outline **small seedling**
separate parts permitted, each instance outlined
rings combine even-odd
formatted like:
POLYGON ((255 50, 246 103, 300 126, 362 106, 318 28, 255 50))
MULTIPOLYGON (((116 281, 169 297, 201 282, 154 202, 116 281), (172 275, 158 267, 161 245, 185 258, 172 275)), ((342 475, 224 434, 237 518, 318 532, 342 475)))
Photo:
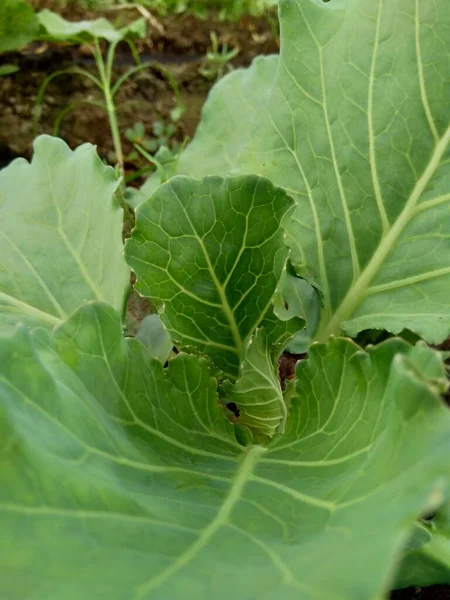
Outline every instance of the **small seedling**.
POLYGON ((174 78, 165 68, 155 63, 141 63, 133 39, 142 38, 146 35, 146 18, 141 18, 120 29, 116 28, 107 20, 102 18, 90 21, 72 22, 66 20, 49 10, 45 10, 38 13, 38 18, 45 33, 45 38, 55 41, 78 44, 82 43, 93 55, 99 76, 94 75, 85 69, 77 68, 66 69, 52 73, 43 82, 38 93, 34 113, 36 131, 46 89, 51 80, 58 76, 70 73, 80 75, 91 80, 103 95, 103 102, 87 99, 70 104, 61 111, 55 123, 55 136, 58 132, 60 124, 63 118, 80 104, 91 104, 103 109, 107 112, 114 148, 114 155, 120 174, 124 176, 124 164, 125 160, 117 115, 117 110, 115 99, 117 94, 125 82, 132 76, 146 69, 157 69, 168 81, 173 90, 177 103, 175 110, 181 114, 182 108, 180 91, 174 78), (113 71, 117 47, 120 42, 128 43, 137 64, 115 79, 113 71), (107 41, 106 59, 102 51, 101 40, 107 41))
POLYGON ((173 139, 177 131, 177 127, 176 123, 158 119, 152 123, 152 137, 147 136, 145 129, 145 125, 142 123, 137 123, 132 127, 126 130, 125 135, 126 139, 134 144, 138 144, 150 153, 156 153, 161 147, 165 146, 175 151, 179 149, 179 143, 173 139))
POLYGON ((199 71, 204 77, 211 80, 215 79, 219 79, 228 72, 232 70, 231 61, 239 54, 239 50, 236 48, 229 50, 227 44, 220 45, 216 32, 210 32, 211 47, 207 52, 202 65, 199 71))

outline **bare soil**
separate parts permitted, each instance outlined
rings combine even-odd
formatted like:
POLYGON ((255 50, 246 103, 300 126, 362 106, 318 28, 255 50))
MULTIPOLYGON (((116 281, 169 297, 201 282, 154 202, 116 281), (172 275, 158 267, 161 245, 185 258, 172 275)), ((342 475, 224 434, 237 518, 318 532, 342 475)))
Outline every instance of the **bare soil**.
POLYGON ((298 361, 306 357, 306 354, 292 354, 288 352, 284 352, 281 356, 278 363, 278 371, 281 384, 283 389, 285 389, 287 381, 293 379, 295 375, 295 371, 296 367, 298 361))
POLYGON ((446 585, 438 585, 425 588, 413 587, 395 591, 391 595, 391 600, 450 600, 450 586, 446 585))

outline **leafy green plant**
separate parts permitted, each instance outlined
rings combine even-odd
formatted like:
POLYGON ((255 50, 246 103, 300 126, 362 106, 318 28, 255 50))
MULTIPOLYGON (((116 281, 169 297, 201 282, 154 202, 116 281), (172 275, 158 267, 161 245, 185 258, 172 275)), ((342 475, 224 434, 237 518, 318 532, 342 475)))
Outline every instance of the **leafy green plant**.
MULTIPOLYGON (((84 43, 90 50, 95 60, 99 77, 94 76, 88 71, 78 67, 54 72, 45 79, 40 88, 37 97, 35 111, 35 123, 36 129, 45 92, 48 85, 54 78, 64 74, 71 73, 81 75, 90 79, 101 92, 104 98, 104 103, 86 99, 83 102, 104 108, 108 116, 117 164, 120 172, 124 175, 124 156, 115 103, 115 96, 121 87, 129 77, 147 67, 147 65, 138 64, 127 71, 113 82, 113 73, 114 61, 117 45, 122 41, 128 41, 133 50, 132 37, 145 37, 146 27, 145 19, 141 18, 120 29, 116 29, 106 18, 100 18, 89 21, 70 22, 46 8, 37 15, 40 24, 49 39, 71 43, 84 43), (106 59, 104 59, 100 43, 101 38, 109 43, 106 59)), ((57 128, 67 112, 74 109, 76 105, 71 104, 63 110, 57 121, 57 128)))
MULTIPOLYGON (((103 18, 87 21, 71 22, 64 19, 59 15, 49 10, 44 10, 37 14, 39 21, 48 39, 71 43, 82 43, 90 49, 95 60, 98 73, 98 78, 85 69, 76 67, 52 73, 44 80, 38 92, 35 109, 35 126, 36 130, 46 89, 49 83, 56 77, 69 73, 77 74, 89 78, 101 92, 104 98, 104 102, 86 99, 80 102, 98 106, 107 112, 114 149, 113 162, 117 163, 120 173, 124 176, 124 166, 125 158, 133 160, 132 156, 125 157, 119 127, 115 98, 124 83, 132 76, 148 68, 156 69, 166 78, 173 89, 177 104, 170 114, 171 124, 166 125, 158 120, 155 124, 157 137, 161 143, 169 140, 175 132, 176 124, 184 110, 178 85, 168 70, 156 63, 141 63, 139 56, 132 39, 146 37, 146 16, 118 29, 107 20, 103 18), (114 64, 117 45, 124 41, 130 45, 136 64, 114 80, 114 64), (105 61, 100 43, 101 38, 109 43, 105 61)), ((58 135, 61 122, 79 103, 72 103, 63 109, 56 120, 54 134, 58 135)), ((137 124, 137 129, 125 131, 127 139, 133 139, 142 135, 141 124, 137 124)))
POLYGON ((443 222, 448 210, 447 173, 448 116, 445 101, 446 52, 431 70, 427 61, 433 50, 434 36, 426 34, 428 21, 436 16, 436 36, 449 20, 448 10, 439 4, 426 10, 417 3, 408 10, 409 20, 401 24, 394 18, 397 4, 388 9, 375 3, 368 13, 379 23, 375 32, 358 22, 366 2, 349 1, 355 8, 350 16, 345 9, 347 2, 317 3, 299 0, 281 5, 282 34, 285 44, 280 57, 258 58, 250 69, 238 71, 221 80, 207 103, 197 135, 177 163, 176 173, 199 178, 213 174, 224 176, 229 173, 258 172, 286 190, 296 200, 296 209, 285 230, 295 272, 314 285, 322 299, 321 322, 313 339, 322 341, 342 331, 352 336, 365 329, 384 329, 396 334, 407 328, 433 344, 444 340, 450 332, 450 312, 445 295, 450 270, 444 232, 441 244, 433 245, 438 236, 431 223, 443 222), (391 34, 406 51, 395 59, 378 53, 380 36, 391 34), (354 42, 351 33, 360 30, 372 40, 372 54, 363 42, 354 42), (311 57, 307 65, 298 61, 299 55, 311 57), (286 40, 297 40, 295 53, 286 40), (433 72, 441 73, 440 81, 434 80, 433 72), (413 31, 408 28, 412 20, 417 25, 413 31))
POLYGON ((121 245, 116 243, 120 239, 122 227, 122 213, 113 198, 119 184, 112 169, 104 166, 91 145, 83 145, 73 152, 61 141, 43 136, 35 142, 35 157, 30 165, 23 159, 16 160, 0 173, 1 189, 1 240, 0 299, 1 331, 9 331, 19 321, 31 328, 37 326, 57 326, 85 302, 99 300, 107 303, 123 314, 129 280, 129 274, 122 256, 121 245), (49 231, 52 235, 49 246, 49 231))
MULTIPOLYGON (((33 10, 25 0, 4 0, 0 7, 0 53, 18 50, 33 40, 37 33, 39 26, 33 10)), ((0 64, 0 77, 12 74, 20 70, 17 65, 10 63, 0 64)))
POLYGON ((152 125, 152 129, 155 139, 146 141, 148 142, 144 145, 145 149, 151 152, 156 152, 160 147, 165 146, 169 147, 173 145, 176 150, 176 143, 174 143, 172 139, 176 132, 177 126, 175 122, 167 122, 163 120, 155 120, 152 125))
POLYGON ((25 0, 2 0, 0 7, 0 53, 7 52, 19 49, 23 46, 32 41, 37 33, 39 26, 34 11, 25 0))
POLYGON ((420 586, 432 585, 437 581, 450 582, 450 502, 441 508, 438 515, 423 520, 416 524, 413 535, 408 543, 406 556, 397 576, 397 586, 402 587, 413 579, 420 586))
POLYGON ((0 345, 0 578, 4 597, 44 599, 199 598, 366 600, 383 597, 390 587, 450 581, 448 557, 448 503, 450 499, 450 414, 441 397, 449 386, 442 355, 425 342, 440 343, 450 331, 448 288, 449 173, 448 36, 450 13, 445 0, 423 6, 421 2, 357 0, 282 0, 280 7, 282 50, 279 58, 258 59, 248 71, 237 71, 221 80, 209 100, 197 135, 173 168, 178 174, 161 185, 152 177, 153 195, 136 207, 136 228, 125 246, 125 260, 135 273, 137 290, 159 310, 134 340, 123 337, 123 316, 129 276, 123 255, 115 172, 102 164, 89 144, 72 152, 61 141, 45 136, 37 140, 33 162, 17 161, 0 173, 0 309, 4 317, 0 345), (294 380, 282 387, 277 369, 278 355, 293 341, 307 347, 307 358, 298 362, 294 380), (414 344, 396 336, 364 349, 347 336, 371 328, 397 333, 405 328, 425 339, 414 344))
POLYGON ((231 61, 239 54, 239 50, 236 48, 229 50, 227 44, 224 44, 220 47, 219 41, 215 32, 210 32, 211 48, 208 50, 202 65, 199 71, 206 79, 218 79, 228 72, 232 69, 231 61))
POLYGON ((137 143, 144 144, 147 142, 146 137, 145 124, 141 122, 137 122, 131 127, 125 130, 125 138, 133 143, 137 143))
POLYGON ((176 121, 172 116, 169 122, 162 119, 155 120, 152 124, 152 131, 153 137, 151 138, 146 135, 145 126, 142 122, 135 123, 134 126, 125 131, 125 137, 134 144, 140 145, 147 151, 153 153, 157 152, 160 148, 164 146, 176 151, 180 147, 173 138, 177 131, 177 123, 179 116, 176 121))
POLYGON ((140 155, 147 163, 125 179, 129 182, 145 175, 150 171, 158 171, 158 177, 147 181, 147 186, 145 190, 131 187, 126 188, 124 198, 129 208, 134 210, 139 203, 146 199, 148 193, 151 193, 152 181, 157 186, 161 182, 167 181, 175 170, 179 155, 186 142, 181 145, 174 138, 178 128, 177 124, 184 110, 180 100, 178 107, 172 110, 169 115, 170 121, 159 119, 152 123, 153 138, 147 138, 144 123, 136 123, 133 127, 126 130, 125 135, 128 140, 133 143, 136 150, 127 156, 127 161, 136 163, 140 155))

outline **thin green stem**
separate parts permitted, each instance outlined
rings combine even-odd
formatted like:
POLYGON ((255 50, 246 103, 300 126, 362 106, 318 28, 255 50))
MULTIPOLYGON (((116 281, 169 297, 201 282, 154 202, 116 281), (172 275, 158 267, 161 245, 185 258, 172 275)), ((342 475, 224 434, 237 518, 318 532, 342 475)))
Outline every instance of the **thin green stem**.
POLYGON ((134 143, 133 145, 138 152, 150 163, 158 168, 159 168, 163 169, 162 164, 150 154, 139 144, 138 143, 134 143))
POLYGON ((66 106, 64 109, 59 112, 55 120, 54 124, 53 135, 58 138, 60 129, 61 123, 66 116, 81 104, 87 104, 95 106, 100 108, 106 111, 106 107, 103 103, 95 101, 87 100, 78 100, 80 101, 75 101, 66 106))
POLYGON ((151 62, 151 63, 140 64, 127 70, 122 76, 120 76, 112 87, 112 96, 114 97, 127 79, 133 75, 143 70, 150 68, 158 70, 166 79, 175 95, 178 106, 182 107, 182 101, 180 89, 173 75, 166 69, 156 63, 151 62))
POLYGON ((77 74, 86 77, 92 81, 99 89, 103 89, 101 81, 86 70, 78 68, 69 68, 61 70, 55 72, 46 77, 39 88, 33 110, 33 125, 34 137, 38 134, 39 119, 40 117, 43 100, 46 90, 51 81, 57 77, 67 74, 77 74))
POLYGON ((177 105, 182 108, 183 107, 181 93, 180 89, 176 80, 170 71, 158 63, 154 63, 152 66, 164 76, 168 82, 176 98, 177 105))
POLYGON ((135 172, 130 175, 126 176, 125 180, 126 184, 137 179, 143 175, 154 170, 153 165, 149 165, 149 166, 144 167, 135 172))
POLYGON ((139 66, 142 64, 140 56, 135 44, 133 40, 131 39, 126 39, 125 41, 128 45, 129 47, 134 60, 135 60, 136 65, 139 66))
MULTIPOLYGON (((135 148, 150 164, 155 166, 159 174, 161 183, 167 182, 167 176, 166 171, 163 165, 155 158, 150 154, 140 145, 135 143, 134 146, 135 148)), ((175 160, 175 165, 177 164, 180 156, 188 140, 186 137, 182 144, 179 152, 175 160)), ((138 177, 141 173, 147 170, 145 167, 129 178, 127 178, 127 182, 138 177)))
POLYGON ((115 51, 117 44, 112 43, 108 51, 107 64, 105 64, 98 39, 95 39, 95 44, 94 57, 99 73, 106 106, 106 110, 108 117, 117 163, 121 176, 124 177, 124 157, 120 133, 117 118, 116 108, 114 102, 111 86, 112 67, 114 59, 115 51))
POLYGON ((136 143, 135 142, 134 146, 137 151, 150 163, 155 166, 160 176, 161 183, 164 183, 167 179, 166 173, 163 165, 156 159, 146 151, 143 147, 136 143))
POLYGON ((106 73, 107 78, 108 80, 109 86, 111 86, 112 74, 113 67, 114 63, 116 49, 118 44, 118 42, 112 42, 109 46, 107 54, 106 73))
POLYGON ((115 83, 112 87, 112 93, 113 97, 115 96, 125 81, 131 76, 136 73, 152 66, 151 64, 140 64, 129 69, 118 78, 115 83))

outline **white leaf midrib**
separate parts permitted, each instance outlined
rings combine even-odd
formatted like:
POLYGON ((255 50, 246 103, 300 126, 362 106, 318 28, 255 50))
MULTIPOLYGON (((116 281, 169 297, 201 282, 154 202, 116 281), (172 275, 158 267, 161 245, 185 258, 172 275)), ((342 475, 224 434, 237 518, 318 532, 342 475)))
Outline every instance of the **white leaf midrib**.
MULTIPOLYGON (((4 231, 0 231, 0 234, 11 247, 25 266, 31 273, 37 285, 43 292, 47 299, 52 305, 55 311, 59 316, 58 322, 68 316, 54 295, 33 264, 26 255, 12 239, 4 231)), ((25 303, 18 298, 16 298, 4 292, 4 295, 9 297, 11 304, 27 306, 34 311, 44 314, 51 314, 46 311, 42 311, 28 303, 25 303)), ((30 312, 28 309, 26 312, 30 312)))
MULTIPOLYGON (((315 338, 316 341, 326 341, 330 334, 339 334, 341 323, 349 318, 356 308, 365 299, 369 285, 406 226, 419 210, 418 201, 439 165, 450 140, 449 129, 439 139, 428 101, 426 92, 420 44, 419 0, 415 0, 415 44, 420 94, 425 115, 435 143, 434 151, 423 174, 418 180, 401 213, 393 225, 389 226, 378 177, 374 142, 373 117, 373 88, 378 50, 378 44, 384 0, 378 0, 375 40, 371 63, 368 96, 368 124, 370 164, 376 203, 381 220, 383 231, 381 241, 373 256, 362 272, 355 277, 355 251, 351 245, 351 258, 353 267, 353 280, 344 298, 335 312, 331 313, 327 302, 328 294, 324 293, 324 303, 322 323, 315 338)), ((323 67, 322 63, 324 46, 317 38, 300 4, 297 0, 297 6, 308 31, 317 49, 319 55, 322 80, 323 80, 323 67)), ((324 262, 322 258, 319 262, 320 272, 320 282, 325 293, 329 286, 328 278, 324 272, 324 262)), ((339 188, 339 171, 333 151, 331 132, 327 129, 333 163, 339 188)), ((305 179, 298 157, 289 146, 285 139, 281 136, 286 146, 292 153, 303 178, 305 179)), ((316 219, 315 226, 319 248, 321 243, 320 226, 316 219)), ((345 219, 351 244, 352 230, 348 228, 348 220, 345 219)), ((326 111, 324 111, 325 122, 327 117, 326 111)), ((324 98, 324 89, 322 81, 322 89, 324 98)), ((340 192, 343 203, 345 199, 340 192)), ((430 202, 430 208, 434 202, 430 202)))
POLYGON ((416 56, 418 68, 419 85, 420 89, 421 98, 425 114, 432 134, 434 139, 435 143, 439 143, 439 137, 431 111, 426 90, 420 41, 420 9, 419 0, 416 0, 415 9, 415 34, 416 56))
POLYGON ((0 291, 0 303, 5 301, 4 305, 0 304, 0 313, 8 306, 22 313, 22 315, 28 316, 49 324, 52 326, 56 326, 61 324, 62 320, 47 312, 41 310, 27 303, 21 301, 6 293, 0 291))
POLYGON ((380 215, 382 226, 383 234, 387 233, 389 229, 389 222, 384 205, 382 197, 380 182, 379 183, 375 145, 374 116, 373 99, 374 101, 374 92, 375 74, 380 33, 381 19, 384 0, 380 0, 379 5, 377 19, 375 39, 369 80, 368 101, 367 115, 368 119, 369 152, 370 162, 370 168, 377 207, 380 215))
POLYGON ((358 279, 349 289, 345 297, 329 322, 322 325, 316 336, 316 341, 325 341, 330 335, 339 333, 342 322, 348 319, 357 307, 361 305, 367 294, 368 287, 397 241, 399 237, 416 213, 419 200, 441 163, 442 158, 450 142, 450 125, 436 145, 433 153, 422 175, 417 182, 402 211, 387 233, 383 237, 377 249, 358 279))
MULTIPOLYGON (((56 193, 50 163, 47 166, 48 179, 50 194, 55 210, 57 218, 57 229, 61 238, 87 284, 97 300, 105 302, 105 299, 102 291, 95 281, 94 281, 89 272, 87 266, 73 246, 66 233, 64 228, 63 217, 63 213, 59 205, 56 193)), ((72 193, 75 193, 76 187, 75 187, 72 193)))

